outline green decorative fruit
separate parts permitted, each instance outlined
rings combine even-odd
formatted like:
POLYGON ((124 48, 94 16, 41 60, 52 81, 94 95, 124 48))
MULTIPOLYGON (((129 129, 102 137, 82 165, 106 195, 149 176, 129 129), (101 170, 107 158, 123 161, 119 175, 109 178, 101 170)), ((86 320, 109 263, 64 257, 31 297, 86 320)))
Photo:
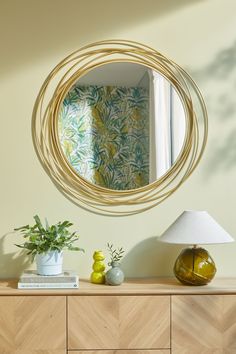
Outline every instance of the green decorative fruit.
POLYGON ((93 283, 98 284, 104 284, 105 282, 105 263, 102 261, 105 259, 104 255, 102 251, 95 251, 93 255, 94 262, 92 267, 93 269, 93 271, 90 277, 90 281, 93 283))
POLYGON ((90 279, 92 283, 99 284, 104 284, 105 282, 105 273, 103 272, 92 272, 90 279))
POLYGON ((102 261, 106 258, 105 257, 102 251, 95 251, 93 255, 93 259, 96 261, 102 261))
POLYGON ((103 261, 98 261, 94 262, 94 263, 92 267, 95 273, 96 272, 104 272, 105 269, 105 265, 103 261))

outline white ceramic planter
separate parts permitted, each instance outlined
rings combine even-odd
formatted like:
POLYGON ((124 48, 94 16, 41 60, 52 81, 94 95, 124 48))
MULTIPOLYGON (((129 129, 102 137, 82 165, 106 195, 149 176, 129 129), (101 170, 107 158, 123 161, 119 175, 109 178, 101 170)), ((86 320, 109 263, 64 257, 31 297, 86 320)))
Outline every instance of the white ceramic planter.
POLYGON ((37 254, 36 257, 37 273, 41 275, 56 275, 62 273, 63 253, 64 252, 52 251, 47 253, 41 254, 37 254))

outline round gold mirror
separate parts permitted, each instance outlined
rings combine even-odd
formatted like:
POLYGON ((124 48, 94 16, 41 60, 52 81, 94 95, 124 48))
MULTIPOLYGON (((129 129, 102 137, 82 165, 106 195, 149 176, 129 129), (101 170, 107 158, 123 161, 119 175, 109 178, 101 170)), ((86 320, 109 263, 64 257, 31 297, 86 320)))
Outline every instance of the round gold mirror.
POLYGON ((73 202, 89 210, 110 215, 129 215, 146 210, 162 202, 179 187, 197 166, 205 147, 207 135, 207 115, 205 105, 197 86, 184 70, 153 49, 135 42, 114 40, 95 43, 85 47, 73 53, 58 64, 46 79, 40 91, 35 104, 32 121, 32 132, 35 149, 44 168, 58 188, 73 202))
POLYGON ((76 82, 68 92, 64 99, 59 112, 58 128, 60 144, 63 152, 69 163, 79 175, 91 183, 110 189, 119 190, 127 190, 139 188, 154 182, 169 170, 176 160, 184 143, 185 131, 185 113, 179 96, 171 83, 157 72, 143 65, 132 63, 122 62, 103 65, 90 71, 76 82))

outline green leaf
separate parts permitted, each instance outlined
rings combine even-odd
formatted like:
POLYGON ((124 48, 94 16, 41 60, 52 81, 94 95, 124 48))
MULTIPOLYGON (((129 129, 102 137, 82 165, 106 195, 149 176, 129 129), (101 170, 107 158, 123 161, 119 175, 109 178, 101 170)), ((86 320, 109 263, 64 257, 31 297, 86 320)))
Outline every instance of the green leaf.
POLYGON ((47 218, 45 218, 46 231, 47 230, 48 231, 50 227, 49 228, 49 224, 47 218))
POLYGON ((14 231, 25 230, 29 229, 29 225, 24 225, 26 226, 22 226, 18 228, 14 228, 14 231))
POLYGON ((40 232, 42 233, 46 232, 45 231, 42 224, 40 219, 38 215, 36 215, 35 214, 34 219, 37 225, 40 232))

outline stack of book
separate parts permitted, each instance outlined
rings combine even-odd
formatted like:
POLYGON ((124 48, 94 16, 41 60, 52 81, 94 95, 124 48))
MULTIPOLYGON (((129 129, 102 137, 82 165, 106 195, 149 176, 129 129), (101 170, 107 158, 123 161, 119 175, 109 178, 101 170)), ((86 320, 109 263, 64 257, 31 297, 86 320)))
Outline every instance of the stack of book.
POLYGON ((62 273, 58 275, 50 276, 46 276, 38 275, 36 271, 34 270, 28 270, 23 273, 20 277, 18 284, 18 289, 36 289, 41 288, 48 289, 52 288, 53 289, 74 288, 78 288, 79 286, 79 278, 78 276, 75 272, 71 271, 65 271, 62 273))

